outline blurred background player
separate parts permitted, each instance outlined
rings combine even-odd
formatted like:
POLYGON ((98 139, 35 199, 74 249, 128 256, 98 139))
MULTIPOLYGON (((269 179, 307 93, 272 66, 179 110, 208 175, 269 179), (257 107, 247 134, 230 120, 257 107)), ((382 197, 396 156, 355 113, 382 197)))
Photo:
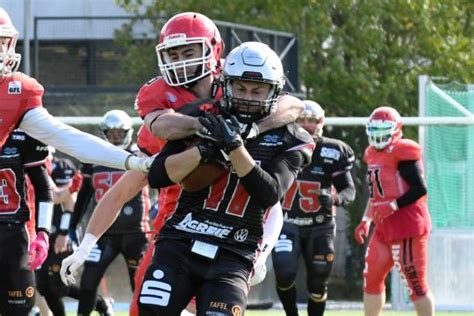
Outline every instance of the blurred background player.
POLYGON ((35 287, 34 270, 40 266, 46 258, 49 246, 49 237, 53 207, 51 189, 45 165, 48 150, 47 146, 28 136, 20 130, 15 130, 1 148, 0 155, 0 305, 0 315, 27 315, 34 305, 35 293, 35 287), (28 205, 28 190, 26 182, 26 174, 34 189, 36 213, 36 238, 30 238, 26 224, 30 219, 30 209, 28 205))
MULTIPOLYGON (((206 16, 193 12, 186 12, 175 15, 163 26, 157 46, 158 64, 163 75, 152 79, 140 89, 135 104, 137 112, 145 119, 145 125, 139 129, 137 143, 142 151, 150 155, 158 153, 166 140, 179 139, 192 135, 203 127, 196 118, 205 110, 211 108, 211 104, 220 98, 222 94, 220 83, 220 66, 223 44, 219 31, 214 23, 206 16), (204 58, 202 51, 206 51, 204 58)), ((253 138, 261 131, 284 125, 295 120, 305 107, 299 99, 289 96, 281 96, 278 101, 278 110, 257 124, 243 124, 242 129, 247 137, 253 138)), ((127 172, 119 182, 122 188, 112 191, 110 195, 110 205, 120 205, 148 183, 147 176, 136 172, 127 172)), ((115 214, 98 207, 92 218, 87 243, 80 243, 85 246, 77 254, 89 253, 90 249, 95 243, 97 237, 114 222, 115 214)), ((154 230, 158 232, 164 221, 174 209, 180 187, 176 185, 159 190, 159 215, 154 222, 154 230)), ((153 250, 152 245, 141 265, 145 271, 153 250)), ((75 266, 79 266, 83 263, 84 255, 74 257, 75 266)), ((132 301, 131 314, 138 313, 136 306, 132 301)), ((143 275, 137 274, 137 281, 140 286, 143 275)), ((139 292, 134 292, 134 302, 139 292)), ((120 207, 112 209, 119 211, 120 207)))
POLYGON ((121 169, 132 169, 146 172, 152 161, 145 158, 139 158, 96 137, 78 130, 62 123, 48 113, 42 105, 43 88, 35 79, 17 71, 21 60, 21 55, 15 52, 18 34, 10 18, 5 10, 0 7, 0 98, 2 122, 0 126, 0 147, 4 144, 11 132, 18 127, 28 134, 45 143, 53 146, 61 151, 82 161, 99 164, 121 169))
POLYGON ((277 292, 287 316, 298 315, 296 286, 295 282, 300 258, 302 255, 306 268, 306 280, 308 291, 308 300, 307 311, 309 316, 320 316, 324 313, 327 296, 327 284, 335 258, 334 242, 336 229, 335 224, 335 206, 343 206, 355 200, 355 186, 350 173, 354 160, 354 155, 352 150, 347 144, 340 140, 322 136, 325 116, 324 111, 318 103, 306 99, 304 112, 297 122, 314 137, 316 145, 312 158, 311 164, 302 171, 287 193, 282 204, 284 212, 284 224, 278 241, 272 255, 276 279, 277 292))
MULTIPOLYGON (((53 198, 55 204, 53 218, 52 227, 49 241, 51 246, 49 250, 47 259, 36 272, 36 277, 38 290, 45 298, 49 308, 55 316, 59 316, 66 315, 63 297, 67 296, 79 300, 80 288, 74 285, 66 286, 61 280, 59 272, 61 263, 63 259, 72 253, 72 242, 68 237, 71 219, 77 193, 81 186, 82 180, 82 176, 70 159, 53 157, 49 162, 50 166, 49 171, 52 180, 54 181, 53 198)), ((98 294, 96 309, 100 315, 112 315, 110 304, 98 294)))
POLYGON ((434 300, 428 285, 426 276, 428 238, 431 227, 431 220, 427 205, 427 191, 423 176, 421 147, 414 141, 402 138, 402 124, 400 115, 393 107, 379 107, 371 113, 366 129, 369 145, 364 152, 364 160, 368 166, 367 178, 369 193, 369 199, 366 213, 355 231, 355 240, 362 245, 368 235, 371 221, 375 224, 375 229, 369 242, 365 258, 364 281, 364 311, 366 316, 379 316, 385 302, 385 279, 392 267, 397 267, 406 284, 418 315, 423 316, 434 316, 434 300))
POLYGON ((233 172, 227 168, 214 183, 196 192, 182 190, 176 210, 163 226, 157 241, 152 263, 146 272, 139 300, 140 314, 147 315, 165 314, 176 315, 186 306, 192 296, 196 295, 197 314, 243 314, 246 307, 249 281, 259 243, 263 234, 263 219, 265 211, 278 202, 294 180, 299 169, 309 161, 314 144, 308 133, 292 124, 265 132, 244 144, 240 134, 240 123, 247 124, 255 123, 269 115, 276 103, 284 83, 283 67, 277 54, 266 45, 258 42, 247 42, 232 50, 227 57, 223 69, 223 108, 234 115, 231 122, 226 122, 221 115, 217 117, 209 113, 199 119, 207 131, 206 136, 210 143, 200 143, 187 149, 186 140, 169 142, 154 161, 149 179, 150 185, 159 188, 181 182, 199 165, 213 159, 221 159, 220 149, 228 156, 233 172), (161 298, 149 290, 158 282, 166 286, 161 298))
MULTIPOLYGON (((78 310, 81 315, 89 315, 96 304, 97 288, 108 267, 120 253, 124 256, 127 265, 132 291, 134 287, 134 274, 140 260, 145 252, 147 244, 146 232, 148 232, 148 213, 150 206, 148 195, 148 188, 144 187, 122 207, 120 212, 114 223, 99 240, 89 256, 86 260, 80 287, 81 291, 78 310)), ((103 196, 123 175, 124 171, 102 166, 85 164, 81 169, 84 179, 74 210, 74 217, 78 219, 84 214, 92 197, 96 205, 103 196)), ((104 138, 112 144, 125 150, 131 151, 133 129, 131 118, 122 110, 111 110, 104 115, 100 127, 104 138)), ((77 221, 73 220, 73 230, 77 221)))

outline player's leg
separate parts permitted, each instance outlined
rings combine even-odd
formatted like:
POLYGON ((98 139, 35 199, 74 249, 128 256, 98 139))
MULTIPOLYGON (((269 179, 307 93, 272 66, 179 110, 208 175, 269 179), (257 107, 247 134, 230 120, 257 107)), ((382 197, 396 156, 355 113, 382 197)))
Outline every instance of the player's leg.
POLYGON ((138 265, 146 250, 148 242, 144 233, 137 233, 135 234, 131 234, 123 235, 122 239, 122 243, 121 252, 124 257, 126 262, 129 275, 132 292, 134 292, 135 288, 134 278, 138 265))
POLYGON ((297 297, 295 281, 298 267, 298 262, 301 252, 301 246, 298 226, 290 223, 284 223, 280 236, 272 253, 272 259, 275 273, 277 293, 283 305, 285 311, 288 316, 298 315, 296 300, 297 297))
POLYGON ((191 278, 190 272, 193 267, 190 256, 190 247, 189 242, 178 240, 161 240, 155 246, 155 252, 151 263, 146 271, 142 286, 140 290, 139 303, 139 316, 155 315, 166 316, 177 316, 184 309, 196 291, 196 285, 191 278))
POLYGON ((429 316, 434 315, 434 300, 429 288, 426 277, 428 237, 428 233, 427 235, 404 239, 393 244, 392 245, 392 252, 394 256, 395 265, 399 271, 410 293, 410 297, 414 304, 418 315, 421 316, 429 316))
POLYGON ((61 297, 63 292, 66 287, 59 278, 59 283, 55 282, 54 273, 59 274, 60 263, 57 259, 58 255, 53 252, 55 251, 50 251, 46 260, 42 265, 40 269, 36 271, 36 283, 38 292, 43 296, 46 302, 48 307, 55 316, 61 316, 65 315, 65 311, 64 304, 61 297))
MULTIPOLYGON (((227 315, 231 316, 244 314, 246 307, 249 288, 248 281, 250 278, 252 267, 251 263, 240 257, 234 253, 221 248, 217 258, 215 262, 203 262, 201 272, 204 279, 203 284, 199 289, 196 298, 197 315, 227 315)), ((198 266, 200 261, 207 260, 199 258, 196 262, 198 266)))
POLYGON ((375 231, 366 250, 364 274, 364 312, 365 316, 378 316, 382 310, 385 300, 385 286, 384 281, 393 264, 390 246, 381 240, 379 234, 375 231))
POLYGON ((138 267, 135 273, 134 282, 135 286, 129 312, 130 316, 138 316, 138 299, 143 281, 144 276, 146 271, 152 260, 153 255, 154 251, 154 242, 150 242, 147 249, 145 254, 140 262, 138 267))
POLYGON ((1 227, 2 231, 0 244, 2 248, 0 258, 5 264, 6 270, 2 272, 7 275, 4 289, 6 289, 4 301, 5 305, 1 315, 27 316, 34 305, 35 297, 35 283, 34 272, 29 269, 28 263, 29 253, 29 238, 25 226, 19 223, 11 224, 3 223, 1 227))
POLYGON ((81 291, 78 309, 78 313, 82 316, 90 315, 96 305, 97 296, 99 283, 104 275, 107 268, 116 257, 118 255, 120 244, 116 242, 116 236, 110 236, 104 235, 99 240, 96 246, 91 251, 89 257, 85 260, 84 269, 81 279, 81 286, 80 284, 81 291))
POLYGON ((332 225, 323 230, 321 227, 307 228, 312 230, 307 238, 303 242, 303 256, 307 271, 308 304, 307 308, 309 316, 322 316, 325 310, 327 295, 327 287, 328 279, 332 270, 335 257, 334 245, 335 231, 335 226, 332 225))

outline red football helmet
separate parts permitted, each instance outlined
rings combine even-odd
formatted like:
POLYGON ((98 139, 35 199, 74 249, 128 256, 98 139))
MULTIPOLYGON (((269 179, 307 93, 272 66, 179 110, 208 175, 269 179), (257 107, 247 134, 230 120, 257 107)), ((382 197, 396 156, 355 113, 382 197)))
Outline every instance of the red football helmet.
POLYGON ((366 132, 370 145, 374 146, 377 150, 381 150, 390 144, 398 140, 402 137, 402 123, 400 114, 392 107, 379 107, 372 112, 366 127, 366 132))
POLYGON ((305 109, 297 120, 297 123, 303 127, 307 132, 313 136, 322 137, 325 116, 325 112, 319 104, 311 100, 305 100, 303 101, 305 109))
POLYGON ((160 34, 159 44, 155 47, 158 58, 158 64, 161 72, 166 83, 172 86, 178 86, 185 85, 198 80, 214 72, 220 60, 221 55, 223 51, 223 43, 219 31, 214 23, 207 17, 201 14, 193 12, 186 12, 173 16, 163 27, 160 34), (170 48, 192 44, 200 44, 202 49, 202 56, 176 61, 172 61, 168 53, 170 48))
POLYGON ((21 55, 16 53, 15 54, 15 49, 18 37, 18 33, 13 25, 11 20, 7 12, 2 8, 0 8, 0 77, 10 76, 14 72, 18 69, 21 59, 21 55))

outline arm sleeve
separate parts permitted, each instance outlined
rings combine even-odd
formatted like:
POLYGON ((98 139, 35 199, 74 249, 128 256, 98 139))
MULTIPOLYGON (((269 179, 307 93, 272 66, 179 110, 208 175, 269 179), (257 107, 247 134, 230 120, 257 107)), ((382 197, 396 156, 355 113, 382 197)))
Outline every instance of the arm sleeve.
POLYGON ((125 169, 125 160, 131 154, 95 136, 85 133, 63 123, 48 113, 46 109, 39 107, 26 112, 21 122, 19 127, 31 136, 47 144, 54 146, 59 150, 84 162, 107 166, 119 169, 125 169))
POLYGON ((51 188, 47 171, 44 165, 40 165, 27 168, 26 167, 26 171, 34 188, 35 193, 36 215, 36 222, 37 230, 43 230, 49 232, 50 230, 53 212, 52 188, 51 188))
POLYGON ((304 154, 299 151, 286 151, 270 163, 267 171, 256 165, 248 174, 241 178, 241 182, 246 190, 252 198, 254 198, 260 203, 262 208, 267 208, 276 204, 283 196, 296 178, 298 172, 305 163, 306 159, 304 154))
POLYGON ((417 161, 413 160, 408 161, 400 161, 398 167, 400 175, 406 182, 409 186, 409 189, 400 197, 396 201, 399 208, 406 206, 415 202, 427 193, 427 189, 420 169, 419 168, 417 161))
POLYGON ((337 193, 337 199, 335 205, 339 206, 343 206, 348 204, 354 201, 356 194, 355 186, 351 175, 349 171, 340 174, 333 178, 333 184, 336 189, 337 193))
POLYGON ((92 177, 85 172, 82 185, 80 190, 75 204, 73 214, 70 223, 70 229, 74 231, 77 227, 87 209, 89 202, 92 197, 94 190, 92 183, 92 177))
POLYGON ((161 188, 176 184, 169 178, 169 177, 165 167, 165 163, 166 159, 170 156, 181 152, 186 149, 186 145, 184 141, 168 141, 161 151, 154 160, 150 168, 148 175, 148 181, 151 188, 161 188))
POLYGON ((276 244, 283 225, 283 213, 282 208, 280 203, 276 203, 269 211, 264 221, 262 242, 261 247, 261 253, 256 260, 265 262, 268 256, 276 244))

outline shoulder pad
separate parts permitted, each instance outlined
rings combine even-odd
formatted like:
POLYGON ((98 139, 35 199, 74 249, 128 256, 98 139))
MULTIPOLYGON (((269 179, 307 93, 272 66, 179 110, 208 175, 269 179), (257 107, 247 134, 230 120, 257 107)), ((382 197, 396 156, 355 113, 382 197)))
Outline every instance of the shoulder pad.
POLYGON ((419 144, 412 140, 408 139, 400 139, 400 140, 393 144, 391 145, 393 146, 392 153, 396 155, 399 161, 416 160, 420 160, 422 157, 421 148, 419 144))
POLYGON ((136 97, 134 107, 138 114, 143 118, 149 113, 156 110, 167 108, 166 90, 169 88, 161 77, 155 77, 141 87, 136 97))
POLYGON ((285 126, 289 134, 293 139, 292 143, 292 147, 290 150, 298 149, 302 152, 306 159, 308 165, 311 161, 313 153, 315 147, 315 143, 313 137, 304 129, 299 125, 295 123, 290 123, 285 126))

